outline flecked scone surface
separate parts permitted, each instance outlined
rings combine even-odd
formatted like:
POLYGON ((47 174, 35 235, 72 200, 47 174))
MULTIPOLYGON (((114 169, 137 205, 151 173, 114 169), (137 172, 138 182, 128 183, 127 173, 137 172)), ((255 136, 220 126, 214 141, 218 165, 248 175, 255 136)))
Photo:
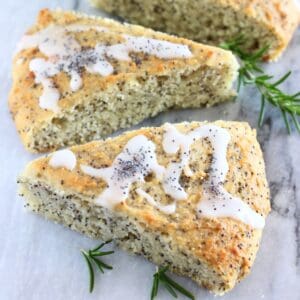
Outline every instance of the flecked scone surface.
POLYGON ((241 34, 245 36, 245 41, 244 45, 246 49, 254 50, 269 45, 270 49, 266 58, 272 60, 278 58, 289 42, 295 30, 299 24, 300 16, 300 10, 294 0, 205 0, 198 1, 196 0, 176 0, 172 1, 156 0, 149 1, 145 0, 89 0, 95 5, 109 12, 119 15, 132 22, 195 40, 210 44, 218 45, 222 42, 227 41, 241 34))
POLYGON ((154 56, 137 53, 130 54, 132 61, 109 60, 114 68, 114 73, 108 76, 102 76, 81 70, 83 85, 77 92, 70 92, 70 78, 66 73, 61 72, 51 78, 61 95, 58 106, 62 110, 58 113, 43 109, 39 105, 39 99, 43 90, 42 86, 36 83, 34 73, 29 70, 30 61, 35 58, 44 56, 37 47, 22 50, 15 56, 13 66, 13 86, 10 94, 9 105, 19 133, 26 148, 33 152, 43 152, 56 149, 65 146, 78 144, 97 139, 107 135, 118 129, 127 127, 137 123, 147 117, 156 115, 160 112, 173 107, 198 107, 202 105, 210 105, 233 98, 232 85, 237 75, 238 63, 230 52, 216 48, 195 43, 191 41, 156 32, 137 26, 123 25, 111 20, 90 17, 70 12, 42 10, 39 14, 37 22, 27 33, 33 34, 53 24, 63 26, 76 24, 85 25, 97 25, 107 28, 108 32, 98 32, 94 30, 89 30, 69 33, 84 49, 93 48, 97 43, 112 44, 121 43, 123 34, 129 34, 133 36, 141 36, 163 40, 188 46, 193 55, 190 59, 160 59, 154 56))
MULTIPOLYGON (((29 164, 20 178, 20 193, 24 195, 28 206, 34 211, 92 237, 107 240, 113 238, 123 248, 131 252, 141 254, 158 264, 170 264, 173 271, 190 277, 200 284, 220 294, 230 289, 249 272, 259 246, 261 231, 232 218, 199 218, 196 213, 196 206, 201 196, 203 183, 208 175, 212 153, 212 148, 206 139, 196 141, 191 148, 190 166, 194 173, 192 177, 181 176, 181 180, 188 194, 188 200, 177 202, 177 208, 174 214, 167 215, 158 210, 137 194, 136 189, 140 187, 164 204, 170 203, 172 199, 164 193, 155 176, 148 176, 144 183, 133 183, 128 200, 119 204, 111 211, 98 207, 94 200, 106 187, 105 181, 88 176, 81 171, 80 165, 85 164, 98 168, 110 166, 115 158, 133 136, 142 134, 155 143, 158 163, 165 166, 173 159, 178 159, 177 155, 166 155, 162 147, 163 128, 144 128, 104 141, 98 141, 71 148, 77 158, 77 167, 72 171, 62 168, 53 168, 48 165, 49 157, 38 159, 29 164)), ((245 123, 219 121, 212 123, 228 130, 231 138, 227 151, 227 159, 229 167, 225 185, 226 190, 246 202, 253 210, 266 217, 270 209, 268 186, 266 180, 263 157, 259 145, 256 140, 256 132, 245 123)), ((175 125, 182 132, 188 132, 204 123, 193 122, 175 125)))

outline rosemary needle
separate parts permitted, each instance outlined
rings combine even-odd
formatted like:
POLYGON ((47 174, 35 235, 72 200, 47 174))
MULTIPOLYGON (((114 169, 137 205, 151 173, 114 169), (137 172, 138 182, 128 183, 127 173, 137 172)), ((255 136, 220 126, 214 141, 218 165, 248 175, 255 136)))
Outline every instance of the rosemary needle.
POLYGON ((81 250, 81 252, 87 264, 88 269, 89 273, 89 289, 90 293, 93 291, 94 287, 95 276, 93 266, 96 266, 101 273, 104 273, 104 269, 112 269, 112 266, 108 265, 98 258, 99 257, 109 255, 114 253, 114 251, 106 251, 104 252, 99 250, 104 246, 112 241, 108 241, 101 244, 95 248, 87 251, 85 250, 81 250))
POLYGON ((89 273, 89 279, 90 277, 89 286, 89 291, 92 292, 94 287, 94 274, 93 267, 90 260, 88 255, 85 251, 81 250, 82 253, 84 257, 88 267, 89 273))
POLYGON ((153 276, 153 281, 151 293, 151 300, 155 299, 158 293, 158 289, 161 282, 168 291, 174 298, 177 298, 177 294, 176 291, 180 293, 190 299, 195 300, 195 299, 194 295, 169 277, 169 276, 165 275, 169 268, 169 266, 165 266, 167 267, 161 267, 157 268, 156 272, 153 276))
POLYGON ((288 133, 291 133, 291 123, 293 123, 297 131, 300 133, 300 124, 297 117, 300 116, 300 92, 291 95, 287 94, 280 89, 279 85, 286 81, 291 74, 291 70, 276 81, 272 82, 274 78, 273 76, 266 74, 260 66, 260 62, 261 62, 268 49, 268 46, 263 48, 254 53, 246 53, 240 48, 245 41, 243 37, 239 36, 231 41, 221 44, 220 47, 231 51, 238 56, 241 62, 241 66, 239 70, 238 85, 238 92, 242 85, 255 85, 261 95, 261 101, 258 124, 261 127, 263 123, 266 105, 268 103, 279 109, 285 123, 288 133))

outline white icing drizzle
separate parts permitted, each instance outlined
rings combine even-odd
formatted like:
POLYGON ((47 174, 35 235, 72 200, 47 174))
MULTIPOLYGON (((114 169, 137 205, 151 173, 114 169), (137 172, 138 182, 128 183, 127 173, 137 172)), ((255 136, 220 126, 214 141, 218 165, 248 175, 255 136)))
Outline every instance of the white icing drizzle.
POLYGON ((211 164, 209 177, 203 185, 203 192, 200 200, 197 206, 197 211, 200 216, 211 218, 220 217, 229 217, 238 220, 255 228, 263 228, 265 222, 263 216, 257 213, 247 204, 239 198, 232 195, 224 189, 224 184, 229 167, 226 159, 228 144, 230 140, 230 135, 227 130, 215 125, 205 125, 197 128, 186 134, 180 133, 172 124, 164 124, 165 133, 163 139, 163 148, 166 153, 174 155, 180 150, 180 158, 178 162, 171 161, 166 168, 158 164, 155 152, 155 145, 143 135, 139 135, 129 140, 123 150, 115 159, 111 167, 99 169, 84 165, 81 165, 81 170, 88 175, 101 178, 107 183, 107 187, 98 197, 96 202, 103 206, 111 209, 118 203, 125 201, 128 197, 132 184, 136 182, 144 183, 144 177, 153 172, 159 180, 161 180, 164 192, 173 198, 174 202, 169 205, 161 205, 150 195, 140 188, 136 189, 137 194, 144 198, 152 205, 167 214, 175 213, 176 207, 176 202, 182 200, 186 200, 188 195, 180 183, 180 178, 183 172, 188 176, 192 177, 193 173, 189 167, 190 153, 190 147, 195 141, 205 138, 210 141, 213 151, 213 156, 211 164))
POLYGON ((191 171, 188 166, 189 158, 189 149, 192 143, 198 139, 207 138, 209 139, 213 149, 213 157, 210 169, 209 179, 203 184, 203 194, 197 208, 199 215, 206 217, 230 217, 241 221, 255 228, 263 228, 265 221, 261 215, 252 210, 253 209, 240 199, 233 196, 224 189, 224 184, 228 170, 228 165, 226 157, 227 149, 230 138, 228 131, 220 127, 213 125, 205 125, 194 130, 187 134, 183 134, 177 131, 175 127, 170 124, 165 124, 166 131, 163 142, 163 146, 166 153, 173 154, 180 150, 181 152, 181 159, 180 163, 170 163, 167 169, 166 175, 164 178, 164 184, 165 192, 177 200, 187 199, 187 195, 184 191, 179 182, 179 178, 183 169, 188 177, 191 171))
POLYGON ((85 31, 94 30, 98 32, 107 32, 108 28, 92 25, 71 24, 65 26, 51 25, 33 34, 23 36, 17 47, 17 52, 22 51, 20 50, 31 48, 38 47, 41 52, 45 55, 49 57, 58 55, 62 56, 71 54, 70 51, 79 50, 81 48, 78 42, 74 39, 72 35, 68 35, 68 32, 81 32, 85 31))
POLYGON ((32 59, 29 66, 30 70, 35 74, 35 82, 41 84, 43 88, 42 94, 39 100, 40 107, 44 109, 48 109, 54 112, 59 112, 58 101, 60 98, 60 94, 50 78, 61 72, 67 73, 70 77, 70 89, 74 92, 81 88, 82 84, 82 79, 80 75, 82 69, 86 69, 88 72, 98 74, 102 76, 107 76, 112 74, 114 70, 113 66, 109 63, 108 58, 124 61, 130 61, 129 52, 142 52, 149 55, 153 55, 161 59, 184 58, 191 58, 192 54, 187 45, 183 45, 161 40, 143 37, 123 35, 124 41, 125 42, 113 45, 96 44, 95 48, 87 49, 83 49, 77 41, 69 32, 79 32, 93 30, 100 32, 108 31, 108 29, 98 26, 88 25, 72 24, 65 26, 51 25, 44 29, 34 34, 24 36, 18 46, 18 51, 38 46, 39 50, 49 59, 40 58, 32 59))
POLYGON ((96 200, 97 203, 103 206, 111 209, 117 204, 126 200, 129 194, 131 186, 134 182, 144 182, 144 177, 153 172, 158 179, 162 179, 164 168, 157 163, 155 151, 155 145, 143 135, 137 135, 128 142, 121 153, 116 157, 112 165, 107 168, 98 169, 85 165, 81 165, 81 170, 85 173, 91 176, 101 178, 106 181, 108 186, 98 197, 96 200))
POLYGON ((173 162, 169 164, 164 175, 163 183, 163 187, 166 193, 176 200, 184 200, 187 198, 187 194, 179 182, 182 172, 184 172, 187 176, 191 176, 192 174, 188 164, 189 160, 189 150, 190 146, 193 142, 193 138, 179 133, 175 127, 167 123, 164 126, 166 132, 163 139, 163 147, 165 152, 169 154, 174 154, 178 152, 179 148, 181 149, 181 156, 179 162, 173 162))
POLYGON ((140 188, 137 188, 136 191, 140 196, 144 198, 152 205, 161 211, 167 214, 171 214, 175 212, 176 208, 176 204, 174 201, 172 204, 168 205, 162 205, 157 202, 153 197, 140 188))
POLYGON ((52 154, 50 159, 49 161, 49 165, 54 168, 58 168, 62 167, 67 169, 71 171, 76 167, 76 164, 77 162, 75 154, 70 150, 66 149, 58 151, 57 151, 52 154))
POLYGON ((127 49, 128 55, 130 51, 131 52, 141 52, 158 57, 158 58, 165 59, 181 58, 182 59, 187 58, 191 58, 192 54, 188 46, 180 44, 170 42, 162 40, 153 39, 153 38, 140 37, 125 35, 126 42, 124 44, 127 49))

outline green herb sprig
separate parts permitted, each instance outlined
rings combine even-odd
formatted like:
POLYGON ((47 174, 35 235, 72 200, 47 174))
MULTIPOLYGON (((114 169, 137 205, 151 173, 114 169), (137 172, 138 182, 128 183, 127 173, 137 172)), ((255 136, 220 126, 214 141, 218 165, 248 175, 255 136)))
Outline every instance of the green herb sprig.
POLYGON ((106 251, 104 252, 99 250, 104 246, 112 241, 108 241, 106 242, 101 244, 95 248, 87 251, 85 250, 81 250, 81 252, 87 264, 89 273, 89 289, 90 293, 93 291, 94 287, 95 276, 93 266, 96 266, 101 273, 104 273, 104 269, 113 269, 113 267, 105 263, 101 260, 98 258, 100 257, 112 254, 115 252, 113 251, 106 251))
POLYGON ((166 274, 169 268, 168 266, 164 267, 159 267, 156 272, 153 276, 153 283, 151 293, 151 300, 155 299, 158 293, 158 289, 161 282, 173 297, 177 298, 177 294, 176 291, 184 295, 188 298, 194 300, 196 300, 195 299, 194 295, 169 277, 166 274))
POLYGON ((259 64, 270 47, 265 47, 254 53, 247 53, 240 48, 244 44, 245 40, 242 36, 240 36, 230 41, 222 44, 219 47, 231 51, 238 56, 242 64, 239 70, 238 85, 238 91, 240 91, 241 86, 252 85, 256 86, 261 95, 261 103, 258 124, 260 128, 263 123, 265 113, 266 103, 268 103, 278 108, 280 111, 285 123, 285 125, 289 134, 291 133, 291 124, 292 122, 299 133, 300 133, 300 124, 298 118, 300 115, 300 92, 290 95, 282 91, 278 86, 287 80, 291 73, 291 71, 288 72, 275 82, 272 82, 274 77, 265 73, 259 64))

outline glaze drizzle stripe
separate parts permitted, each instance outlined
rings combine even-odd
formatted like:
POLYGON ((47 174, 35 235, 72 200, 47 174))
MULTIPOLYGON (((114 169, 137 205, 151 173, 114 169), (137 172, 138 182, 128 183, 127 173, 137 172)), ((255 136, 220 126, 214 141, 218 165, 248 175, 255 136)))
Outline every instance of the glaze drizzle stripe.
POLYGON ((140 196, 146 199, 149 203, 165 213, 173 213, 176 209, 176 202, 187 199, 188 195, 180 184, 180 177, 184 171, 186 176, 192 177, 193 173, 189 168, 190 150, 191 145, 198 139, 208 138, 212 146, 213 152, 213 156, 208 179, 203 185, 203 193, 199 197, 199 202, 197 206, 197 212, 200 216, 209 218, 222 217, 229 217, 240 221, 254 228, 262 229, 265 222, 264 217, 256 212, 247 204, 237 197, 235 197, 226 191, 224 184, 228 170, 228 165, 226 156, 228 144, 230 140, 229 132, 225 129, 214 125, 205 125, 197 128, 186 134, 179 132, 176 127, 170 124, 164 124, 165 132, 163 138, 163 149, 168 154, 175 154, 180 151, 180 162, 170 162, 166 168, 158 164, 155 152, 155 145, 143 135, 136 136, 129 141, 122 151, 115 159, 112 165, 108 168, 98 169, 83 165, 81 165, 81 170, 88 175, 101 178, 106 181, 108 186, 98 197, 96 201, 98 204, 111 209, 117 204, 126 200, 128 196, 133 183, 144 183, 144 177, 153 172, 158 179, 161 180, 165 193, 171 196, 175 200, 172 204, 167 206, 163 206, 156 202, 154 198, 139 187, 136 191, 140 196))
POLYGON ((132 183, 144 183, 144 177, 153 172, 157 178, 161 180, 164 172, 164 167, 160 166, 156 160, 155 145, 143 135, 137 135, 128 142, 121 153, 116 157, 112 165, 107 168, 97 169, 85 165, 81 165, 81 169, 84 173, 94 177, 98 177, 104 179, 107 183, 107 188, 97 197, 96 202, 105 207, 111 209, 117 204, 126 200, 128 197, 132 183))
POLYGON ((172 124, 165 124, 164 128, 166 130, 163 141, 163 146, 166 153, 174 154, 181 150, 181 163, 170 163, 167 169, 167 177, 169 182, 172 182, 171 190, 164 190, 177 200, 187 199, 187 195, 182 193, 183 189, 179 182, 180 175, 184 169, 186 176, 191 176, 191 171, 188 166, 190 151, 190 147, 192 143, 199 139, 208 138, 211 143, 213 151, 213 157, 210 169, 209 179, 203 184, 203 193, 197 206, 198 214, 204 217, 229 217, 240 220, 244 223, 249 225, 254 228, 263 228, 265 223, 264 217, 257 213, 248 205, 239 198, 232 195, 225 190, 224 183, 228 170, 228 165, 226 155, 228 146, 230 139, 230 134, 226 129, 213 125, 205 125, 194 130, 187 134, 182 134, 172 124), (176 190, 180 191, 176 194, 176 190))
POLYGON ((71 171, 76 167, 77 161, 75 154, 70 150, 68 149, 63 149, 65 150, 60 150, 53 153, 53 155, 52 153, 49 161, 49 165, 54 168, 58 168, 62 167, 67 169, 71 171))
POLYGON ((35 82, 43 86, 43 92, 39 99, 39 104, 41 108, 50 110, 56 113, 59 112, 58 100, 60 99, 60 94, 50 78, 61 72, 67 73, 70 77, 70 89, 74 92, 81 88, 82 84, 81 72, 84 68, 87 72, 94 74, 98 74, 102 76, 110 76, 115 70, 108 60, 110 58, 122 61, 131 61, 129 54, 132 52, 140 52, 163 59, 188 58, 193 56, 187 45, 178 44, 162 40, 150 38, 125 35, 120 35, 124 38, 124 42, 113 45, 96 44, 95 48, 83 49, 76 39, 68 32, 79 32, 93 30, 100 32, 106 32, 110 30, 99 26, 88 25, 72 24, 64 27, 56 25, 51 25, 40 31, 34 34, 24 36, 18 46, 18 51, 38 46, 39 50, 49 59, 37 58, 31 60, 29 66, 30 70, 35 74, 35 82))
POLYGON ((146 199, 150 204, 158 209, 163 212, 167 214, 171 214, 175 212, 176 210, 176 202, 171 203, 173 204, 167 205, 162 205, 157 202, 153 197, 140 188, 137 188, 136 190, 137 194, 146 199))

